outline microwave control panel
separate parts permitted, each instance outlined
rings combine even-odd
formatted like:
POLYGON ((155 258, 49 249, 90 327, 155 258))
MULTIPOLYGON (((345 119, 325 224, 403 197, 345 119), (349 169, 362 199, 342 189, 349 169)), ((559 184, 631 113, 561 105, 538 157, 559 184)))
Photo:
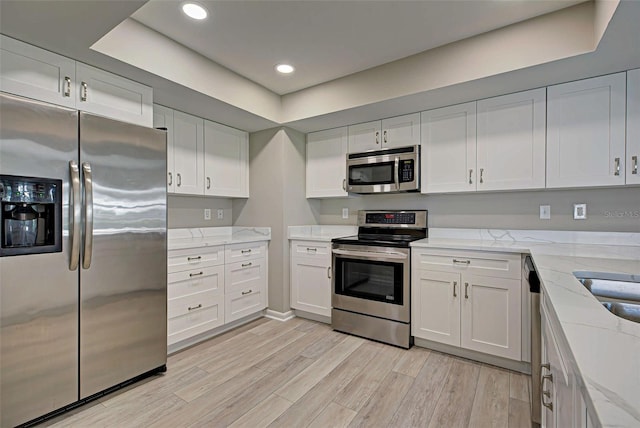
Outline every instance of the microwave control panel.
POLYGON ((401 183, 414 181, 414 170, 415 172, 414 164, 414 160, 401 160, 399 163, 399 176, 400 174, 399 180, 401 183))

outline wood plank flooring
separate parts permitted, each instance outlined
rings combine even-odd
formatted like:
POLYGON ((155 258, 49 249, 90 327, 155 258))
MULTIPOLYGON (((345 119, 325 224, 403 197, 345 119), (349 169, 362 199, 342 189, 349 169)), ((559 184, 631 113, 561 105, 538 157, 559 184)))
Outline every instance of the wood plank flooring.
POLYGON ((42 424, 51 427, 288 427, 530 427, 529 403, 530 399, 529 376, 416 347, 405 350, 332 331, 330 326, 298 318, 283 322, 262 318, 169 357, 168 371, 116 392, 42 424))

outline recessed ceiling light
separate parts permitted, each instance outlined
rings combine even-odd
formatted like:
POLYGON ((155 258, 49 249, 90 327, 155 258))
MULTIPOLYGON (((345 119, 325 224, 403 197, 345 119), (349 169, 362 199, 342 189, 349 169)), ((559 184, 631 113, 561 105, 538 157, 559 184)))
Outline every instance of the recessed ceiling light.
POLYGON ((202 6, 196 3, 189 2, 182 5, 182 9, 185 14, 191 18, 198 20, 202 20, 207 18, 208 14, 206 9, 202 6))
POLYGON ((294 67, 288 64, 279 64, 275 67, 278 72, 284 74, 289 74, 294 72, 294 67))

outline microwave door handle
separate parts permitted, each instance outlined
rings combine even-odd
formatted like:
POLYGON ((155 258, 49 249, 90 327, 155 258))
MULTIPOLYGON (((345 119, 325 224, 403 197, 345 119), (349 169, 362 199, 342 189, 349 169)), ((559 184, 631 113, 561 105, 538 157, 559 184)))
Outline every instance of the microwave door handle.
POLYGON ((87 162, 82 164, 84 180, 84 210, 85 216, 84 247, 82 268, 89 269, 91 264, 92 257, 93 237, 93 187, 91 165, 87 162))
POLYGON ((400 189, 399 168, 399 163, 400 159, 396 155, 394 162, 394 177, 396 191, 400 189))

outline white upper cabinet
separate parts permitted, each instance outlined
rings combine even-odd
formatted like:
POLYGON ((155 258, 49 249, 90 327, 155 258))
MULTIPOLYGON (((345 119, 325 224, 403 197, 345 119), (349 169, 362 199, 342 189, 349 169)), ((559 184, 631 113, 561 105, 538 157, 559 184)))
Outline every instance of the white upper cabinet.
POLYGON ((77 109, 115 119, 148 127, 153 127, 152 88, 124 78, 19 41, 0 35, 0 90, 38 100, 77 109))
POLYGON ((203 195, 204 193, 204 120, 200 118, 177 111, 174 111, 174 142, 175 193, 203 195))
POLYGON ((151 127, 153 123, 152 88, 124 78, 84 64, 76 63, 76 69, 77 87, 76 92, 77 107, 81 110, 144 126, 151 127))
POLYGON ((76 108, 76 89, 75 85, 76 65, 75 61, 25 43, 0 35, 0 90, 10 93, 55 104, 72 108, 76 108))
POLYGON ((345 197, 349 194, 345 191, 346 184, 346 157, 348 145, 347 127, 332 129, 307 134, 306 157, 306 198, 315 198, 345 197))
POLYGON ((420 113, 415 113, 407 115, 385 119, 381 121, 375 121, 348 126, 348 152, 353 153, 390 148, 418 145, 420 144, 420 113))
POLYGON ((625 183, 625 106, 626 72, 548 87, 547 168, 547 188, 621 185, 625 183))
POLYGON ((640 166, 638 165, 640 156, 640 68, 627 72, 627 128, 626 151, 626 160, 627 164, 626 173, 626 184, 640 184, 640 166))
POLYGON ((477 106, 477 190, 537 189, 545 187, 545 89, 541 88, 478 101, 477 106))
POLYGON ((167 128, 167 192, 171 193, 175 193, 175 177, 174 154, 174 137, 173 110, 160 105, 154 104, 153 109, 153 124, 154 128, 167 128))
POLYGON ((214 196, 249 198, 249 162, 248 157, 249 145, 247 132, 209 121, 204 121, 204 152, 205 156, 204 165, 204 194, 214 196))
POLYGON ((476 101, 464 104, 452 106, 424 112, 421 115, 421 193, 430 193, 472 191, 476 191, 476 101))

